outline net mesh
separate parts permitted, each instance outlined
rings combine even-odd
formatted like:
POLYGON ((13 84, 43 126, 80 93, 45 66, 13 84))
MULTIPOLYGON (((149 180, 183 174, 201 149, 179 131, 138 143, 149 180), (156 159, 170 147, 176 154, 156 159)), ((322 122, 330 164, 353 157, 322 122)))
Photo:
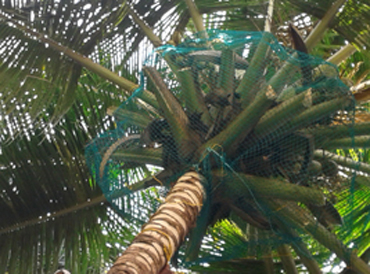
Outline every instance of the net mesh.
POLYGON ((86 149, 87 162, 107 199, 126 220, 146 222, 179 176, 190 170, 195 170, 205 177, 206 199, 196 225, 171 263, 201 267, 202 263, 243 258, 245 266, 258 272, 261 268, 265 269, 268 259, 277 268, 285 266, 284 260, 292 253, 294 258, 299 258, 300 269, 309 269, 313 260, 322 267, 325 260, 334 252, 341 261, 351 263, 351 247, 363 252, 369 244, 360 235, 368 230, 369 222, 368 209, 370 205, 367 201, 370 166, 359 161, 369 143, 370 123, 360 123, 356 120, 363 112, 357 105, 349 89, 339 78, 337 67, 323 60, 296 50, 283 47, 271 34, 262 32, 240 32, 212 30, 186 38, 178 47, 168 45, 158 48, 146 61, 140 75, 140 87, 113 112, 117 130, 107 132, 95 139, 86 149), (274 264, 275 258, 284 264, 274 264))

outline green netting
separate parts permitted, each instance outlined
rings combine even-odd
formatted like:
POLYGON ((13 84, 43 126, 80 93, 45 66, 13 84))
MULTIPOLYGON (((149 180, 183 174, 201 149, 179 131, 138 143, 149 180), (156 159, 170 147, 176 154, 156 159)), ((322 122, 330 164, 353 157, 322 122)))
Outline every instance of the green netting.
POLYGON ((164 196, 179 176, 193 168, 206 178, 207 197, 195 228, 179 252, 178 262, 186 264, 245 258, 245 263, 257 272, 264 258, 284 260, 287 244, 307 270, 314 259, 322 266, 324 254, 336 253, 337 257, 348 263, 352 262, 349 246, 363 252, 370 241, 357 241, 370 225, 368 211, 370 204, 367 200, 370 166, 351 158, 370 144, 369 123, 356 123, 355 118, 359 110, 349 89, 339 78, 337 68, 319 58, 282 46, 271 34, 262 32, 210 31, 190 37, 177 47, 169 45, 157 49, 145 62, 140 78, 140 88, 114 112, 117 129, 103 134, 90 143, 86 151, 87 160, 99 185, 109 201, 128 220, 146 221, 164 196))

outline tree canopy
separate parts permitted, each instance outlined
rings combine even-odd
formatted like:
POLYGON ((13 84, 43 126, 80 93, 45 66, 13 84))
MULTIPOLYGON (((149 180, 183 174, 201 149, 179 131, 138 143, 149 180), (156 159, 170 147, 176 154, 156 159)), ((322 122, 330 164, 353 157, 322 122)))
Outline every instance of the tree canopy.
MULTIPOLYGON (((85 162, 84 151, 86 144, 103 131, 116 128, 115 121, 107 113, 129 97, 138 88, 139 76, 144 59, 155 47, 168 43, 177 44, 197 28, 184 1, 78 1, 36 1, 32 2, 2 1, 0 8, 0 82, 0 122, 1 126, 0 163, 0 209, 2 216, 0 223, 0 273, 51 273, 62 262, 72 273, 101 273, 105 263, 112 262, 122 246, 127 244, 141 223, 120 222, 89 172, 85 162)), ((361 91, 362 112, 355 118, 368 122, 367 109, 369 64, 368 60, 370 7, 365 1, 335 1, 339 6, 327 26, 310 46, 314 55, 327 59, 349 50, 349 54, 334 60, 339 65, 342 78, 348 80, 354 91, 361 91)), ((268 5, 259 1, 222 1, 194 1, 203 17, 203 24, 209 29, 259 31, 264 29, 268 5)), ((331 11, 334 1, 282 1, 274 4, 271 32, 286 46, 291 45, 286 31, 290 21, 296 26, 304 37, 309 37, 321 19, 331 11)), ((354 239, 363 253, 368 246, 367 231, 359 222, 366 222, 366 208, 359 204, 358 231, 354 230, 352 235, 344 235, 349 242, 354 239)), ((343 155, 350 155, 357 161, 368 163, 368 150, 346 150, 339 151, 343 155)), ((237 239, 227 222, 222 222, 224 238, 231 243, 237 239)), ((136 200, 151 212, 151 206, 158 203, 153 195, 149 201, 136 200)), ((329 256, 328 252, 318 248, 322 264, 329 256)), ((367 195, 365 191, 357 195, 367 195)), ((134 173, 129 176, 141 176, 134 173)), ((369 184, 363 178, 363 184, 369 184)))

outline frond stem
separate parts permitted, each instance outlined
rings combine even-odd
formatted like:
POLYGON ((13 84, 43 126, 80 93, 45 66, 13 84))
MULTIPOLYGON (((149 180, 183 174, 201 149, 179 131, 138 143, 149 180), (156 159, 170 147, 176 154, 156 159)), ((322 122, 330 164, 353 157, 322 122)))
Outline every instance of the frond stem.
POLYGON ((23 228, 42 223, 54 218, 56 218, 70 213, 84 209, 103 203, 107 202, 106 197, 105 199, 104 195, 100 195, 100 196, 94 198, 81 204, 78 204, 68 208, 63 209, 59 211, 55 212, 50 215, 39 218, 39 217, 19 223, 16 224, 8 227, 6 227, 0 230, 0 235, 3 234, 19 229, 23 229, 23 228))

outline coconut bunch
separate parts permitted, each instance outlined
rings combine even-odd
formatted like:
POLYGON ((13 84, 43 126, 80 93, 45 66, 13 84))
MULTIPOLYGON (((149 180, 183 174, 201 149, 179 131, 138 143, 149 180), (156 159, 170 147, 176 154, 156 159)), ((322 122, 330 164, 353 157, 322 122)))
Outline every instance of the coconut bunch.
MULTIPOLYGON (((142 70, 142 85, 126 103, 113 111, 118 124, 118 130, 123 133, 120 137, 110 135, 105 137, 105 146, 100 149, 101 159, 98 172, 103 190, 111 200, 118 199, 123 195, 154 186, 172 187, 178 176, 191 169, 196 170, 206 178, 207 197, 193 234, 200 239, 206 233, 206 229, 221 219, 236 215, 247 224, 263 230, 284 231, 294 237, 291 227, 305 231, 347 261, 345 249, 330 232, 334 225, 342 225, 342 219, 335 207, 335 191, 343 188, 341 170, 364 169, 350 159, 330 153, 332 149, 359 146, 368 139, 369 124, 353 124, 355 102, 348 88, 339 79, 336 67, 320 59, 307 55, 301 38, 296 38, 292 28, 293 45, 297 50, 285 48, 269 33, 212 31, 201 33, 177 46, 165 46, 160 48, 147 61, 142 70), (120 176, 118 170, 126 175, 133 170, 142 170, 140 179, 111 184, 120 176), (162 168, 153 176, 148 169, 148 164, 162 168)), ((201 240, 190 241, 186 257, 195 259, 201 240)))

